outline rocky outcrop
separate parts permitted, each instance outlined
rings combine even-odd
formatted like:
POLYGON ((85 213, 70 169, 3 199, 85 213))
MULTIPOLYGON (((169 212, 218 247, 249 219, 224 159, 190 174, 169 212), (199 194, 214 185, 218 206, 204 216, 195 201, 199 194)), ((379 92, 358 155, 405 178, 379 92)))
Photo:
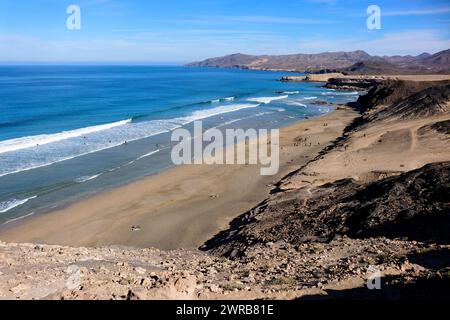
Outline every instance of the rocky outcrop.
MULTIPOLYGON (((162 299, 280 299, 308 298, 319 299, 330 297, 344 289, 357 291, 359 297, 366 295, 373 298, 378 297, 366 287, 366 280, 375 275, 383 277, 383 288, 387 288, 394 279, 405 278, 401 284, 444 275, 449 262, 443 258, 450 250, 448 246, 423 244, 382 238, 372 239, 352 239, 343 237, 328 243, 306 243, 295 246, 280 241, 251 247, 242 258, 232 260, 192 251, 181 250, 168 252, 151 249, 141 249, 118 247, 96 248, 73 248, 58 246, 27 244, 10 244, 0 243, 0 299, 70 299, 133 300, 162 299)), ((428 294, 427 298, 448 298, 448 294, 442 294, 435 285, 435 293, 428 294)))
POLYGON ((329 166, 331 158, 325 158, 332 153, 342 155, 334 165, 342 165, 341 159, 350 159, 350 171, 354 175, 355 154, 365 149, 372 158, 379 155, 387 140, 397 148, 408 138, 412 142, 405 147, 410 149, 426 136, 433 135, 435 139, 424 140, 439 149, 449 138, 448 83, 426 83, 388 80, 377 83, 358 101, 363 105, 361 118, 346 129, 344 135, 304 167, 294 172, 278 183, 269 198, 255 208, 232 221, 228 230, 221 232, 198 250, 183 250, 169 251, 116 247, 94 248, 76 248, 31 244, 12 244, 0 243, 0 299, 253 299, 440 299, 450 300, 448 288, 450 281, 450 161, 434 162, 417 169, 403 172, 397 163, 395 170, 386 171, 369 169, 364 179, 337 178, 327 181, 321 180, 319 172, 309 169, 322 160, 329 166), (380 123, 389 122, 388 130, 392 130, 391 120, 401 124, 401 134, 380 129, 380 123), (366 283, 375 276, 381 278, 381 290, 368 290, 366 283), (281 188, 295 178, 300 179, 301 187, 281 188), (404 123, 415 123, 414 135, 404 123), (347 148, 356 147, 346 155, 347 148))
POLYGON ((361 185, 349 180, 338 181, 309 190, 293 190, 278 194, 265 202, 247 214, 236 219, 232 224, 230 229, 220 234, 206 244, 206 248, 226 256, 239 254, 255 244, 282 241, 295 245, 307 242, 326 242, 343 235, 355 238, 375 237, 380 236, 394 238, 398 237, 426 241, 450 242, 450 201, 448 197, 450 193, 450 162, 427 165, 420 169, 397 176, 386 178, 368 185, 361 185))
POLYGON ((440 133, 449 135, 450 133, 450 120, 444 120, 446 121, 441 121, 435 122, 432 126, 431 124, 431 129, 435 130, 440 133))
POLYGON ((380 120, 387 119, 396 120, 413 119, 417 119, 450 113, 450 83, 440 84, 427 88, 416 93, 407 98, 393 104, 393 105, 378 112, 371 117, 374 119, 380 120))
MULTIPOLYGON (((400 238, 449 244, 450 224, 450 174, 450 162, 432 163, 411 171, 361 171, 357 181, 347 178, 327 180, 315 169, 315 162, 327 166, 326 153, 286 178, 279 185, 279 189, 264 202, 249 212, 234 220, 227 229, 205 244, 204 249, 219 255, 242 256, 254 245, 281 241, 295 245, 306 243, 328 242, 343 235, 355 238, 380 237, 400 238)), ((437 115, 441 119, 448 119, 449 112, 448 83, 417 82, 388 80, 378 83, 364 96, 359 99, 359 103, 365 103, 364 114, 356 123, 349 127, 343 138, 327 153, 333 153, 328 162, 331 166, 338 159, 365 162, 357 156, 359 148, 346 154, 347 147, 356 145, 369 156, 378 157, 385 147, 388 152, 398 151, 404 140, 414 134, 408 128, 415 123, 427 123, 426 127, 418 127, 417 139, 422 139, 431 129, 439 133, 430 142, 444 149, 448 120, 435 120, 437 115), (389 129, 396 130, 391 126, 385 126, 390 120, 403 123, 401 130, 389 134, 389 129), (381 136, 372 142, 367 135, 381 136)), ((338 162, 346 171, 349 166, 338 162)), ((415 145, 411 144, 404 151, 409 150, 415 145)), ((325 176, 329 170, 322 168, 325 176)))
POLYGON ((308 74, 304 76, 283 76, 280 80, 280 81, 285 82, 326 82, 330 80, 332 78, 337 78, 344 77, 344 75, 340 73, 325 73, 321 74, 308 74))
POLYGON ((347 78, 330 78, 327 83, 324 87, 329 89, 344 90, 348 90, 355 91, 353 90, 363 91, 367 90, 382 82, 378 79, 360 78, 351 78, 345 77, 347 78))
POLYGON ((280 80, 280 81, 285 82, 302 82, 306 81, 306 76, 283 76, 280 80))
MULTIPOLYGON (((406 100, 414 94, 431 87, 440 87, 449 83, 450 82, 434 81, 415 81, 393 80, 385 80, 372 87, 367 94, 359 97, 357 102, 361 105, 365 106, 364 110, 374 109, 380 106, 387 106, 393 104, 398 103, 402 100, 406 100)), ((410 100, 409 103, 414 102, 410 100)))

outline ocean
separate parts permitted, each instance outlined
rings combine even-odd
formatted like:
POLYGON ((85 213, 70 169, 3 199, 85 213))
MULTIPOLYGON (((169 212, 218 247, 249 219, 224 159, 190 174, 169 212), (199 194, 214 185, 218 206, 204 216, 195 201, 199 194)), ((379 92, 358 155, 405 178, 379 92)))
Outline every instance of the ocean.
POLYGON ((49 211, 91 194, 128 183, 137 179, 160 172, 172 166, 170 159, 171 144, 170 135, 172 130, 182 127, 190 129, 195 120, 202 120, 204 129, 213 128, 279 128, 299 120, 322 115, 332 111, 332 107, 316 102, 344 103, 355 100, 359 92, 339 92, 322 88, 319 83, 289 83, 277 81, 286 73, 232 69, 194 68, 175 66, 0 66, 0 226, 7 226, 18 222, 23 218, 49 211))

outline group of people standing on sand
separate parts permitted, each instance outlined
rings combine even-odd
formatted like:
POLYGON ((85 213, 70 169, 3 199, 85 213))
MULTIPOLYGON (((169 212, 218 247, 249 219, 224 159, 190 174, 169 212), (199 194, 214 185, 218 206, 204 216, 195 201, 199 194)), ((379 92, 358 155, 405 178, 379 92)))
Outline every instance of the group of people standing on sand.
MULTIPOLYGON (((295 143, 294 144, 295 147, 302 146, 308 147, 308 146, 310 147, 314 144, 311 141, 309 137, 301 137, 297 138, 295 143)), ((317 145, 320 145, 320 142, 317 142, 317 145)))

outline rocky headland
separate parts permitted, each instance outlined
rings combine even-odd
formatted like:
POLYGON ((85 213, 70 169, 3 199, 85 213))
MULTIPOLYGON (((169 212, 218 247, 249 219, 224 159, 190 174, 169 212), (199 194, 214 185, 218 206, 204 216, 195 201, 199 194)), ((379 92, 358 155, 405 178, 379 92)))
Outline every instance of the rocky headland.
MULTIPOLYGON (((340 107, 357 109, 359 114, 336 141, 322 150, 319 155, 286 176, 274 185, 269 197, 254 208, 233 220, 227 228, 208 241, 198 250, 184 250, 168 251, 120 247, 84 248, 30 244, 14 244, 0 243, 0 298, 15 299, 346 299, 449 299, 450 269, 450 86, 448 82, 379 80, 364 87, 367 92, 353 105, 340 107), (380 290, 369 290, 365 283, 375 276, 382 278, 380 290)), ((328 85, 347 88, 348 83, 331 80, 328 85)), ((304 139, 309 132, 298 132, 298 141, 304 139)))
POLYGON ((404 56, 373 56, 364 51, 360 50, 348 52, 326 52, 315 54, 266 55, 257 56, 238 53, 221 57, 212 58, 197 62, 188 63, 189 67, 206 67, 235 68, 259 70, 287 71, 294 72, 327 74, 328 73, 342 73, 350 75, 402 75, 411 74, 415 75, 426 74, 450 74, 450 49, 432 54, 425 53, 415 56, 408 55, 404 56))

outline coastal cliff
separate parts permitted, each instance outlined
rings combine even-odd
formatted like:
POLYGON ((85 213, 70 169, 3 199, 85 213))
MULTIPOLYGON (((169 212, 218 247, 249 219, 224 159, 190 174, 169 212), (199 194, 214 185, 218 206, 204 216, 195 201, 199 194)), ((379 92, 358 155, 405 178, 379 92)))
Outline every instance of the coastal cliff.
MULTIPOLYGON (((389 80, 379 83, 372 87, 366 95, 360 97, 356 106, 363 114, 352 124, 341 139, 319 157, 281 181, 268 199, 255 208, 233 221, 228 228, 206 243, 203 249, 217 255, 237 259, 253 255, 253 248, 275 243, 284 246, 301 247, 307 244, 326 244, 333 247, 337 239, 369 239, 374 243, 384 243, 388 239, 402 239, 404 245, 408 244, 413 246, 426 244, 440 247, 437 251, 433 249, 415 249, 434 253, 421 257, 422 263, 430 265, 440 263, 438 268, 425 268, 410 277, 414 283, 423 285, 429 277, 434 278, 437 272, 439 281, 429 280, 437 289, 447 283, 449 267, 450 229, 450 161, 449 141, 450 103, 450 86, 447 81, 437 83, 398 81, 389 80), (438 262, 431 259, 434 254, 438 262)), ((410 295, 424 294, 419 287, 409 293, 410 295)), ((371 259, 370 254, 361 254, 360 260, 371 259)), ((399 286, 415 288, 400 280, 399 286)), ((386 260, 397 256, 392 249, 386 260)), ((367 292, 362 289, 357 291, 365 296, 367 292)), ((403 261, 412 261, 406 254, 403 261)), ((434 294, 433 298, 444 297, 434 294)))
MULTIPOLYGON (((450 283, 450 202, 450 152, 449 143, 450 103, 448 82, 416 82, 388 80, 378 82, 367 88, 369 93, 360 97, 357 103, 343 108, 353 107, 361 113, 344 131, 343 135, 314 158, 276 183, 267 199, 251 210, 234 219, 227 228, 205 243, 200 250, 184 250, 168 251, 119 247, 83 248, 29 244, 0 244, 0 298, 20 299, 264 299, 317 299, 340 298, 379 299, 449 299, 448 287, 450 283), (376 271, 382 279, 381 290, 369 290, 365 283, 376 271)), ((297 133, 299 141, 309 134, 305 131, 297 133)))

